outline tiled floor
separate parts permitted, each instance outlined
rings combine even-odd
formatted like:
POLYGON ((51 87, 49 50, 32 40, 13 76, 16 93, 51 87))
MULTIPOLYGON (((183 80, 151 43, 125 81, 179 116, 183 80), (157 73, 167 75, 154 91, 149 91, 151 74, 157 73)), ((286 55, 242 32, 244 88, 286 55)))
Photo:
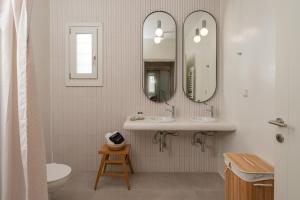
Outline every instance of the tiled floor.
POLYGON ((217 173, 136 173, 130 177, 131 187, 130 191, 127 190, 122 178, 118 178, 105 177, 101 179, 96 191, 92 190, 96 173, 84 173, 82 174, 73 175, 70 182, 56 192, 51 196, 51 200, 170 200, 223 200, 224 196, 224 191, 223 187, 224 183, 222 178, 217 173))

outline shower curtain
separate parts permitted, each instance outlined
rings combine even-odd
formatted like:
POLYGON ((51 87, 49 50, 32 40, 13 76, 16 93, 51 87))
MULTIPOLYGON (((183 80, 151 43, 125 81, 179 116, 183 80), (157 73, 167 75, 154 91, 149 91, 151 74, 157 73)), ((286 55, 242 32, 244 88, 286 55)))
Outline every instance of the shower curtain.
POLYGON ((45 154, 43 136, 41 131, 39 114, 37 110, 37 104, 35 90, 36 84, 34 76, 34 66, 32 62, 32 51, 29 30, 30 24, 31 0, 0 0, 1 49, 0 82, 0 106, 1 150, 1 200, 48 200, 46 173, 45 154))

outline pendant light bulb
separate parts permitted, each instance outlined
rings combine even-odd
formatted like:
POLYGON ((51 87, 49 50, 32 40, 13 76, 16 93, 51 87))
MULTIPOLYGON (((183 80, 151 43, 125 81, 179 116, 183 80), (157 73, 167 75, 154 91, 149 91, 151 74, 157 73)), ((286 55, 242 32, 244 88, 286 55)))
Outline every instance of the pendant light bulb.
POLYGON ((208 29, 206 28, 202 28, 200 32, 201 36, 205 36, 204 37, 208 35, 208 29))
POLYGON ((157 27, 155 31, 155 35, 159 37, 162 37, 163 33, 163 31, 161 27, 161 20, 158 20, 157 23, 157 27))
POLYGON ((161 37, 157 37, 157 35, 154 39, 154 43, 157 44, 161 43, 162 38, 161 37))
POLYGON ((200 34, 199 33, 199 29, 197 28, 195 32, 196 32, 195 36, 194 36, 193 40, 195 43, 199 43, 201 40, 200 34))
POLYGON ((205 37, 206 36, 208 35, 208 30, 206 26, 206 20, 203 20, 202 23, 202 27, 200 31, 201 36, 205 37))

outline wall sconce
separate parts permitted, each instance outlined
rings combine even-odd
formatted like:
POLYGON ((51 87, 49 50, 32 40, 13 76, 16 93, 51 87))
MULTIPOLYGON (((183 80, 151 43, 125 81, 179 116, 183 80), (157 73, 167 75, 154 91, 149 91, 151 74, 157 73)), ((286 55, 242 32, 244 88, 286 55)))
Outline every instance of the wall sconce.
POLYGON ((194 36, 193 40, 195 43, 199 43, 201 40, 201 38, 199 32, 199 28, 196 28, 195 32, 195 36, 194 36))
POLYGON ((154 43, 156 44, 160 44, 163 39, 163 35, 164 33, 161 27, 161 20, 158 20, 157 23, 157 27, 155 31, 154 43))
POLYGON ((154 36, 154 43, 157 44, 161 43, 161 42, 163 38, 161 37, 156 36, 155 38, 154 36))
POLYGON ((201 36, 205 37, 206 36, 208 35, 208 29, 206 27, 206 20, 203 20, 202 23, 202 29, 200 31, 201 36))
POLYGON ((157 27, 155 31, 155 35, 159 37, 162 37, 163 33, 163 31, 161 27, 161 20, 158 20, 157 23, 157 27))

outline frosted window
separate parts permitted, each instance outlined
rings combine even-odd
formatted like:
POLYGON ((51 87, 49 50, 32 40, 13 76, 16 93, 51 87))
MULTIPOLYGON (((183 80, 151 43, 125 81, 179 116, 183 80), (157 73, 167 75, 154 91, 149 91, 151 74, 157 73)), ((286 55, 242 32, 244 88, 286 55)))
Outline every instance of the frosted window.
POLYGON ((156 80, 154 75, 149 75, 148 78, 148 92, 151 93, 155 93, 155 90, 156 80))
POLYGON ((76 34, 76 73, 81 74, 92 74, 92 64, 93 60, 92 49, 92 34, 76 34))
POLYGON ((103 31, 102 24, 94 23, 90 23, 84 24, 81 23, 77 24, 72 24, 68 25, 66 30, 67 42, 66 46, 67 54, 65 74, 66 86, 103 86, 103 82, 102 78, 103 74, 102 63, 103 63, 102 48, 102 39, 103 31))

